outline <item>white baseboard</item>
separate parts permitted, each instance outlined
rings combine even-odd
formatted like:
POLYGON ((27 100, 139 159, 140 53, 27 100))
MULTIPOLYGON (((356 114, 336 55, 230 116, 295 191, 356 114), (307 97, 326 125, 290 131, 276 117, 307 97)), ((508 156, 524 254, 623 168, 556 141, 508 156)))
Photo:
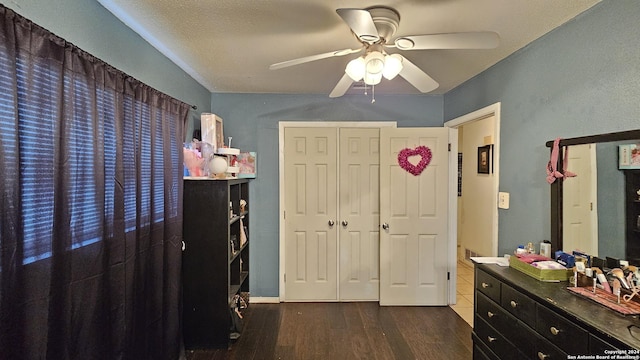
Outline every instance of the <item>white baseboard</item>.
POLYGON ((250 296, 249 301, 251 303, 280 303, 279 297, 254 297, 250 296))

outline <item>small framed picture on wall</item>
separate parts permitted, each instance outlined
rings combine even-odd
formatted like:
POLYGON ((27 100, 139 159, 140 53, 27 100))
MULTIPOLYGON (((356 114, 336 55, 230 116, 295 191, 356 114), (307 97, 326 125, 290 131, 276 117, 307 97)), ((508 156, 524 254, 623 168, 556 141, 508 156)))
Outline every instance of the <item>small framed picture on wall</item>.
POLYGON ((492 145, 486 145, 484 146, 478 147, 477 169, 477 173, 482 174, 489 174, 491 171, 491 156, 492 150, 491 152, 492 145))
POLYGON ((222 118, 221 118, 217 116, 215 118, 215 130, 216 148, 219 149, 224 147, 225 145, 224 141, 223 122, 222 118))

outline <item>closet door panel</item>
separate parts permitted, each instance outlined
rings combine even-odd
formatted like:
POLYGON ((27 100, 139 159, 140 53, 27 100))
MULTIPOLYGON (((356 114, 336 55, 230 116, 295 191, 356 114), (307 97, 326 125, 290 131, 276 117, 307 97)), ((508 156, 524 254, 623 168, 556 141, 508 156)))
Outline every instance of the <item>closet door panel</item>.
POLYGON ((285 133, 285 187, 287 192, 285 198, 285 288, 287 301, 333 301, 337 300, 337 200, 337 137, 335 128, 286 128, 285 133))
POLYGON ((347 301, 374 301, 379 299, 379 164, 379 128, 339 128, 339 270, 340 300, 347 301))

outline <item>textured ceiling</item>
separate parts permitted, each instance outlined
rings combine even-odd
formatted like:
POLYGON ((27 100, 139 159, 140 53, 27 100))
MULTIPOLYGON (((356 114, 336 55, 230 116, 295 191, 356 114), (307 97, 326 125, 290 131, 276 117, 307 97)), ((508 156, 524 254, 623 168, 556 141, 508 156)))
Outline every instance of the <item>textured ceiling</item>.
MULTIPOLYGON (((494 31, 500 35, 501 43, 495 50, 429 50, 403 51, 402 55, 422 69, 441 85, 430 94, 443 94, 498 62, 514 52, 596 4, 599 0, 401 0, 362 1, 346 0, 97 0, 106 8, 182 68, 211 92, 250 93, 290 93, 329 94, 343 75, 346 63, 357 55, 330 58, 278 70, 269 70, 269 64, 331 51, 360 46, 348 27, 336 13, 336 8, 364 8, 380 4, 394 8, 400 13, 400 24, 395 36, 477 31, 494 31)), ((376 93, 415 94, 420 93, 403 79, 398 77, 390 81, 385 80, 376 87, 376 93)), ((352 89, 350 93, 362 90, 352 89)))

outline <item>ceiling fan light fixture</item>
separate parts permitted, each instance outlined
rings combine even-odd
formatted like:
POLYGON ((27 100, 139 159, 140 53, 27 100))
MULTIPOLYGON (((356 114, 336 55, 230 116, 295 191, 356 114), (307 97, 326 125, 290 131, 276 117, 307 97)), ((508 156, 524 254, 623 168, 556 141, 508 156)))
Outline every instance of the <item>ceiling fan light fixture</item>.
POLYGON ((382 74, 381 72, 377 73, 371 73, 365 72, 364 79, 364 83, 371 86, 376 85, 380 83, 382 78, 382 74))
POLYGON ((397 76, 403 68, 402 60, 403 60, 402 56, 398 54, 393 54, 391 55, 386 55, 385 58, 384 67, 382 75, 388 80, 391 80, 397 76))
POLYGON ((353 81, 359 81, 364 78, 365 72, 365 60, 361 57, 352 60, 348 63, 346 67, 345 72, 353 81))
POLYGON ((366 56, 364 60, 365 64, 365 74, 382 74, 384 67, 384 55, 380 52, 376 51, 372 51, 366 56))

